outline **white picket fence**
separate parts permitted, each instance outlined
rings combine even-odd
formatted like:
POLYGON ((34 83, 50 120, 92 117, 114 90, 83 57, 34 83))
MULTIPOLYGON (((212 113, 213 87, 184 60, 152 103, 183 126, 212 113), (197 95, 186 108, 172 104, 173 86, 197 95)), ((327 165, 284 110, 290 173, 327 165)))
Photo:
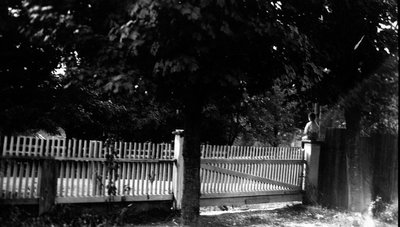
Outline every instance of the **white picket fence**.
POLYGON ((50 138, 52 139, 42 139, 22 136, 18 137, 3 137, 2 156, 8 158, 0 160, 0 183, 1 191, 0 198, 11 199, 38 198, 40 189, 41 167, 40 157, 54 157, 59 163, 57 186, 57 202, 91 202, 92 200, 99 201, 99 197, 108 197, 108 187, 114 185, 116 189, 115 195, 124 197, 135 196, 139 199, 144 196, 148 200, 151 195, 157 199, 164 197, 171 200, 172 192, 172 171, 174 160, 171 144, 139 143, 117 142, 112 144, 116 153, 115 162, 119 166, 114 172, 108 171, 106 157, 108 150, 103 141, 50 138), (11 157, 19 157, 31 159, 8 159, 11 157))
MULTIPOLYGON (((0 199, 7 200, 30 199, 34 202, 40 195, 42 167, 42 158, 53 157, 58 163, 56 203, 67 203, 104 202, 108 195, 108 186, 114 185, 116 189, 114 200, 121 201, 173 200, 174 194, 179 193, 180 187, 176 178, 178 173, 176 162, 181 151, 173 152, 181 147, 175 138, 175 145, 167 143, 149 143, 115 142, 112 150, 116 152, 115 162, 119 166, 113 173, 107 166, 107 155, 110 151, 102 141, 52 138, 48 139, 21 136, 2 138, 2 145, 0 165, 0 199)), ((301 148, 283 147, 253 147, 201 145, 201 198, 210 198, 268 195, 275 194, 299 193, 303 189, 304 163, 304 153, 301 148)))
MULTIPOLYGON (((105 159, 107 152, 107 148, 103 141, 90 140, 64 139, 57 138, 41 139, 33 137, 21 136, 16 137, 12 136, 10 137, 4 136, 2 154, 4 156, 10 155, 15 156, 49 156, 59 158, 98 158, 105 159)), ((121 141, 112 143, 113 149, 117 154, 117 159, 169 159, 167 160, 173 159, 173 151, 170 144, 164 143, 157 144, 155 143, 141 143, 123 142, 121 141)))

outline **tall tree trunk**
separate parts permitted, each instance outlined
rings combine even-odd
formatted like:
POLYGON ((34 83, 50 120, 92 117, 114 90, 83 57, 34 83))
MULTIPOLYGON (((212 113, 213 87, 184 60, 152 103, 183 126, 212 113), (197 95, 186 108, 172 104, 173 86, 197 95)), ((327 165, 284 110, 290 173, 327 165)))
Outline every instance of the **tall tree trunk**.
POLYGON ((362 179, 361 158, 361 153, 359 146, 361 126, 361 107, 357 104, 353 103, 346 107, 345 108, 345 116, 347 132, 347 146, 346 155, 348 166, 347 170, 348 182, 348 208, 352 211, 360 211, 365 208, 363 202, 363 183, 362 179))
POLYGON ((316 121, 319 125, 320 123, 320 105, 317 101, 314 105, 314 112, 316 115, 316 121))
POLYGON ((202 106, 201 98, 195 93, 187 98, 186 104, 184 110, 184 141, 182 154, 184 163, 182 201, 182 223, 186 226, 198 226, 200 193, 200 126, 202 106))

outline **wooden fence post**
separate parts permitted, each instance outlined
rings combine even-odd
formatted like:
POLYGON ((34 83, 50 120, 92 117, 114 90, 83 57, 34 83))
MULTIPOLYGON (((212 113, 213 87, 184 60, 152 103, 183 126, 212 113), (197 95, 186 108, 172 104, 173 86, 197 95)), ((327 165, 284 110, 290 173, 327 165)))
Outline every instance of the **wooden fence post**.
POLYGON ((174 205, 174 209, 179 210, 181 209, 182 199, 183 174, 184 167, 182 152, 184 139, 182 135, 183 135, 183 130, 178 129, 173 132, 174 136, 175 134, 174 145, 174 156, 175 162, 173 170, 173 185, 174 205))
POLYGON ((320 154, 321 142, 317 141, 311 141, 305 140, 307 141, 302 141, 305 152, 304 154, 304 158, 306 162, 305 188, 305 193, 303 199, 303 203, 308 204, 316 204, 318 201, 318 178, 319 164, 320 154))
POLYGON ((55 157, 49 158, 46 157, 46 159, 43 159, 41 163, 41 168, 38 170, 41 171, 41 178, 39 179, 40 183, 39 200, 39 216, 49 211, 55 203, 55 200, 57 192, 57 173, 58 175, 57 161, 53 158, 55 157))
POLYGON ((179 210, 182 208, 182 201, 183 169, 183 159, 182 155, 183 143, 183 131, 182 129, 178 129, 171 133, 175 135, 174 146, 174 156, 175 162, 173 171, 172 175, 174 198, 174 209, 179 210))

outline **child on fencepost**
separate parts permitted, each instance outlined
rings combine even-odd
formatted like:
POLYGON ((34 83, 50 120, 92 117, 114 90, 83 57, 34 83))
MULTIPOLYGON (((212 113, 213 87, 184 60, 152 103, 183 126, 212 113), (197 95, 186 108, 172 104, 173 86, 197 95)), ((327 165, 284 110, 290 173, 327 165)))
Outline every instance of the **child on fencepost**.
POLYGON ((316 117, 315 113, 310 112, 308 115, 309 122, 306 125, 304 131, 305 136, 302 137, 302 140, 310 140, 314 141, 318 139, 319 135, 319 132, 320 128, 316 121, 315 122, 316 117))

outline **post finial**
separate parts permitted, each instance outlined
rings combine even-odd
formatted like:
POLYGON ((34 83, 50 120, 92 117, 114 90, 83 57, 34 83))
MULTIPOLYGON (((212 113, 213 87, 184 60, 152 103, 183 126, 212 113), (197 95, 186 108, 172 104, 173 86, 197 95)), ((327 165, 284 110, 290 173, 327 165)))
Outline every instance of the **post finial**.
POLYGON ((184 130, 182 129, 176 129, 176 130, 172 132, 172 134, 177 135, 183 135, 184 130))

